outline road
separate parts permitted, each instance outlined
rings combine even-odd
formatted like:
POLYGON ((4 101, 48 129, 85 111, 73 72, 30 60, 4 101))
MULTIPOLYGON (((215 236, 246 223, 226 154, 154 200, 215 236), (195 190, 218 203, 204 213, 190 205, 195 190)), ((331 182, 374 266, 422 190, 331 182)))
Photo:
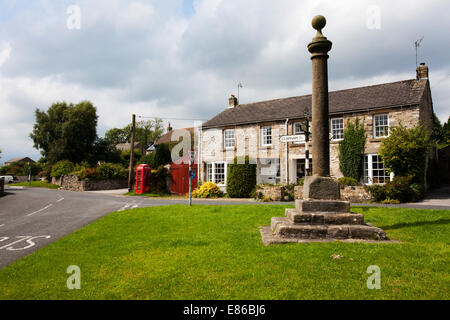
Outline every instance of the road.
MULTIPOLYGON (((87 192, 83 193, 56 190, 33 188, 23 188, 18 187, 6 189, 7 195, 0 198, 0 268, 5 266, 89 224, 113 212, 143 207, 162 206, 177 204, 186 204, 188 200, 164 200, 145 198, 119 196, 114 194, 92 193, 87 192)), ((249 202, 227 201, 201 201, 195 200, 194 204, 224 205, 229 204, 249 204, 249 202)))

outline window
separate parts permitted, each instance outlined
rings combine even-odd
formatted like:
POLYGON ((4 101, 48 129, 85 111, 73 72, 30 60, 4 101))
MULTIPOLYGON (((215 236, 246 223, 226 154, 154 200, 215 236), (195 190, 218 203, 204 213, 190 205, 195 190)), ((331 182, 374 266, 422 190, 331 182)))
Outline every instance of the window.
POLYGON ((389 134, 389 118, 388 114, 381 114, 379 115, 374 115, 374 121, 373 119, 374 125, 374 138, 383 137, 387 137, 389 134))
POLYGON ((365 155, 364 160, 364 184, 383 184, 391 180, 391 175, 387 173, 384 167, 384 164, 381 157, 378 155, 370 154, 372 155, 365 155))
POLYGON ((261 183, 277 183, 281 182, 281 172, 280 159, 276 158, 272 159, 266 159, 262 158, 264 159, 258 159, 258 166, 260 171, 260 175, 261 183))
POLYGON ((333 118, 335 119, 331 119, 331 126, 332 140, 342 140, 344 137, 344 118, 333 118))
POLYGON ((207 181, 209 182, 213 182, 219 185, 226 185, 226 181, 227 163, 223 162, 218 162, 214 163, 208 163, 206 168, 207 170, 207 181))
POLYGON ((216 163, 215 166, 214 174, 215 176, 215 183, 220 185, 221 184, 225 184, 225 163, 216 163))
POLYGON ((261 130, 261 145, 264 146, 271 146, 272 144, 272 127, 262 127, 261 130))
POLYGON ((294 135, 304 134, 302 133, 304 133, 301 126, 303 124, 299 122, 300 123, 295 123, 294 126, 294 135))
POLYGON ((224 131, 224 147, 225 149, 234 148, 235 146, 235 132, 233 129, 229 129, 224 131))

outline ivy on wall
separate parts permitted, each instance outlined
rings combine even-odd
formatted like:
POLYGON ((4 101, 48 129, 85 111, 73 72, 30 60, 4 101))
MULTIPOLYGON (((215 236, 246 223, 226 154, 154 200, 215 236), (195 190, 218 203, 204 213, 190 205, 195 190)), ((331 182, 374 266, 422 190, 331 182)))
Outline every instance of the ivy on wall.
POLYGON ((348 121, 346 128, 344 131, 344 138, 339 144, 339 150, 340 170, 345 177, 353 178, 360 182, 363 176, 363 158, 366 142, 366 136, 364 128, 364 124, 361 124, 358 118, 354 122, 348 121))

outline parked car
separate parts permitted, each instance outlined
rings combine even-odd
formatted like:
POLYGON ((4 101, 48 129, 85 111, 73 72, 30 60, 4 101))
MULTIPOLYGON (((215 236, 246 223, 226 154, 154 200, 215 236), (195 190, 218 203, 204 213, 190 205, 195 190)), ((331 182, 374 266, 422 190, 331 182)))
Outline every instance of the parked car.
POLYGON ((10 184, 14 182, 14 180, 15 180, 13 176, 0 176, 0 179, 4 178, 4 183, 6 184, 10 184))

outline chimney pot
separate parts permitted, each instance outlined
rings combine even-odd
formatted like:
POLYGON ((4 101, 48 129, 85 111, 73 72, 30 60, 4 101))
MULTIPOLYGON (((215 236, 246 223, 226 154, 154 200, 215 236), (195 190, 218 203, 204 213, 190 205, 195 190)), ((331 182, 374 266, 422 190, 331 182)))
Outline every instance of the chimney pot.
POLYGON ((238 99, 234 96, 236 95, 231 95, 231 97, 229 99, 229 108, 233 108, 237 106, 238 106, 238 99))
POLYGON ((417 80, 428 80, 429 78, 429 70, 428 65, 427 67, 425 63, 421 63, 419 67, 418 67, 416 72, 417 74, 417 80))

